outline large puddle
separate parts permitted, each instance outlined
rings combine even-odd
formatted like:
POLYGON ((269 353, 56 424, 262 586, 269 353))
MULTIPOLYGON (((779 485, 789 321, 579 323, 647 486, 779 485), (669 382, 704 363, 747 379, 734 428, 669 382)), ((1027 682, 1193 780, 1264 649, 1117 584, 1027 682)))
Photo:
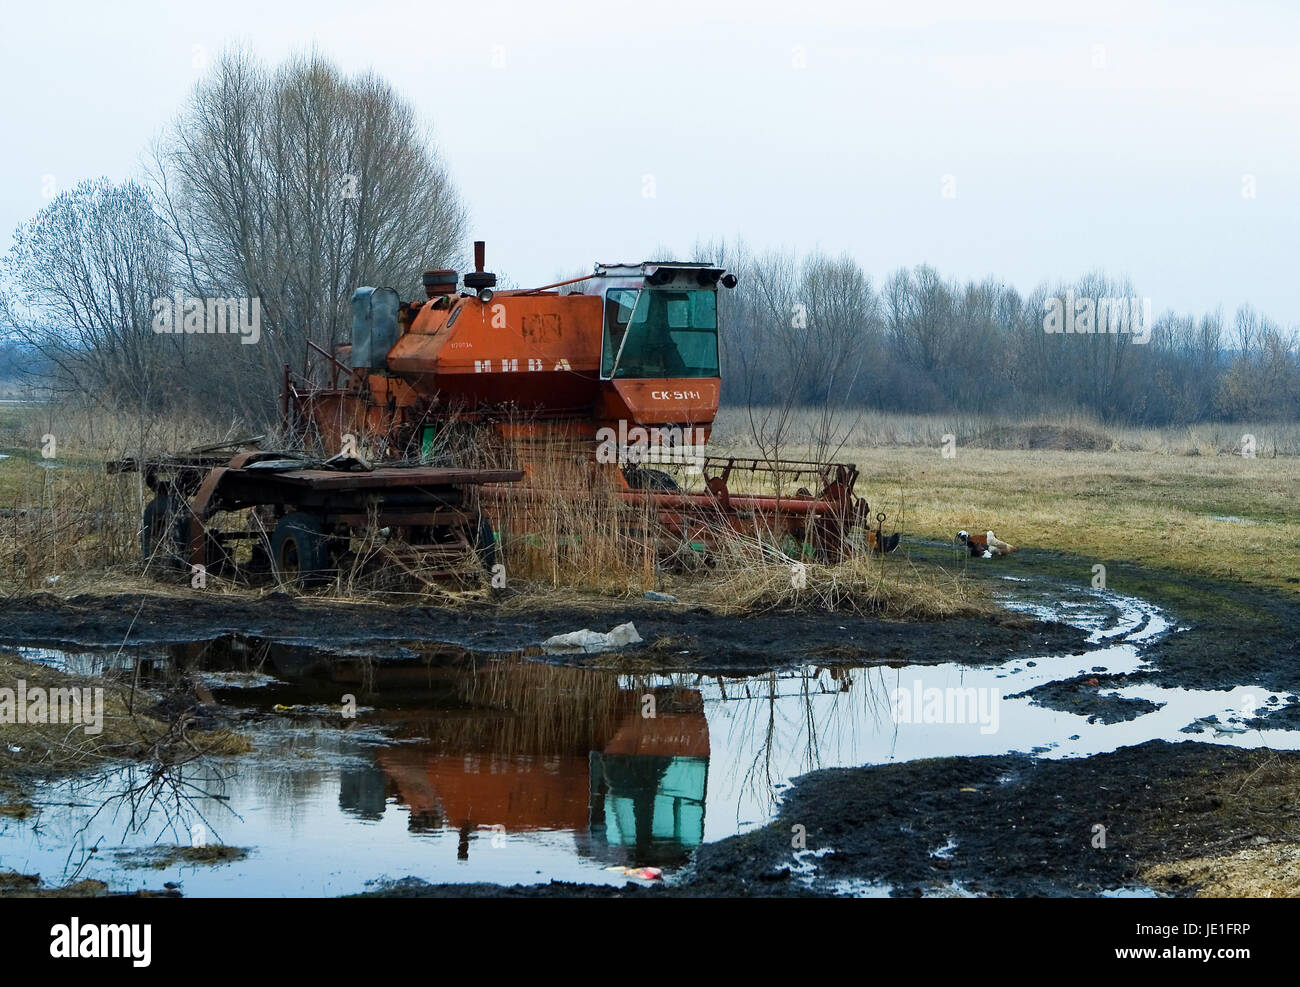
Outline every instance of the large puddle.
POLYGON ((40 812, 29 820, 0 820, 0 867, 41 874, 48 885, 91 876, 120 891, 178 882, 187 896, 339 895, 410 876, 431 882, 535 883, 555 880, 624 883, 626 867, 658 867, 671 882, 696 847, 766 823, 791 779, 810 770, 940 756, 1023 752, 1045 757, 1084 756, 1154 739, 1202 741, 1300 750, 1300 731, 1246 729, 1242 721, 1288 700, 1254 688, 1202 692, 1131 684, 1113 690, 1138 711, 1120 722, 1046 708, 1017 693, 1076 676, 1132 673, 1144 667, 1143 645, 1162 634, 1176 633, 1158 609, 1142 601, 1100 592, 1069 600, 1019 602, 1090 630, 1092 647, 1086 654, 989 664, 796 668, 750 676, 634 675, 612 669, 563 667, 520 656, 489 658, 439 648, 419 653, 389 646, 373 654, 344 656, 239 638, 123 654, 22 649, 24 656, 88 675, 114 669, 149 679, 195 677, 206 701, 256 712, 248 728, 255 754, 198 762, 160 778, 138 764, 44 786, 34 796, 40 812), (246 846, 248 858, 215 866, 149 867, 141 853, 160 843, 246 846), (340 712, 348 694, 357 700, 355 718, 340 712))

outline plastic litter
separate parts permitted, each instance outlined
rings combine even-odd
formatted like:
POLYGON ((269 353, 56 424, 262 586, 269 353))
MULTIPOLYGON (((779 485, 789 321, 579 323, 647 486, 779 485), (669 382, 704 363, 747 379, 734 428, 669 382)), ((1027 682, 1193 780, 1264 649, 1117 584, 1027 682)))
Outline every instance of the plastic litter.
POLYGON ((554 636, 542 642, 543 652, 550 654, 579 653, 594 653, 640 643, 642 639, 631 622, 615 626, 608 634, 586 629, 554 636))
POLYGON ((617 865, 605 867, 605 871, 619 873, 625 876, 649 881, 662 879, 662 870, 654 867, 632 867, 617 865))

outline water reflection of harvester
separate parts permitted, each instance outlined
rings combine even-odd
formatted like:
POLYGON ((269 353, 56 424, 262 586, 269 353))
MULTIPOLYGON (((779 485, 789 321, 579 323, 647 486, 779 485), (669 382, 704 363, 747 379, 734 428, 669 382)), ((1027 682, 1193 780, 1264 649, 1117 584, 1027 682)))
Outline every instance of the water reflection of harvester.
POLYGON ((735 677, 654 674, 632 677, 607 669, 553 666, 517 655, 485 658, 453 645, 407 643, 407 660, 331 654, 317 649, 249 640, 227 639, 169 649, 177 670, 264 672, 276 680, 255 691, 262 705, 334 707, 343 693, 355 693, 364 710, 354 725, 382 728, 406 743, 383 751, 376 763, 342 769, 339 807, 363 819, 380 819, 394 796, 410 808, 409 825, 416 832, 453 827, 462 832, 462 854, 478 830, 573 832, 583 853, 644 863, 680 856, 702 840, 704 795, 711 752, 720 746, 729 768, 715 797, 714 815, 729 813, 735 798, 738 821, 770 815, 788 779, 838 762, 860 763, 868 748, 890 757, 899 727, 892 722, 890 690, 904 684, 895 669, 811 666, 735 677), (731 707, 711 738, 702 709, 731 707), (641 717, 645 695, 656 696, 656 717, 641 717))
MULTIPOLYGON (((402 743, 378 751, 377 766, 341 769, 339 799, 342 810, 365 819, 381 819, 390 796, 409 807, 409 825, 414 832, 451 828, 459 831, 462 858, 478 830, 500 827, 505 833, 571 831, 583 855, 638 864, 677 862, 702 841, 709 740, 701 693, 662 682, 644 688, 611 670, 560 667, 516 658, 482 659, 451 645, 429 645, 417 660, 384 660, 328 653, 317 649, 228 637, 216 641, 177 645, 167 649, 174 673, 257 672, 273 678, 256 692, 260 704, 329 710, 343 691, 357 694, 365 711, 356 725, 385 728, 402 743)), ((210 702, 216 696, 200 684, 210 702)))
POLYGON ((342 770, 339 807, 363 819, 379 819, 394 796, 410 808, 408 825, 416 832, 453 827, 462 833, 462 854, 478 830, 573 832, 583 854, 647 863, 679 857, 702 840, 704 796, 711 748, 722 745, 730 768, 720 793, 725 815, 735 795, 739 820, 770 814, 789 778, 827 766, 879 738, 887 755, 898 728, 891 723, 889 689, 900 684, 895 671, 878 668, 806 667, 733 678, 671 675, 627 676, 608 669, 553 666, 517 655, 483 658, 453 645, 407 643, 418 655, 405 660, 333 654, 311 648, 230 639, 170 649, 177 668, 270 673, 276 681, 256 690, 260 703, 332 707, 343 693, 355 693, 365 711, 355 725, 384 728, 406 743, 381 751, 376 763, 342 770), (703 703, 734 707, 723 719, 722 735, 709 738, 703 703), (644 695, 656 696, 656 717, 641 717, 644 695))
POLYGON ((493 663, 461 678, 463 708, 432 711, 426 721, 408 723, 405 733, 424 739, 380 750, 377 760, 410 811, 412 828, 453 828, 460 833, 458 856, 468 857, 471 836, 550 831, 572 831, 582 855, 618 863, 657 864, 681 862, 703 840, 709 740, 702 699, 698 691, 661 686, 655 689, 628 688, 612 672, 554 667, 536 663, 493 663))

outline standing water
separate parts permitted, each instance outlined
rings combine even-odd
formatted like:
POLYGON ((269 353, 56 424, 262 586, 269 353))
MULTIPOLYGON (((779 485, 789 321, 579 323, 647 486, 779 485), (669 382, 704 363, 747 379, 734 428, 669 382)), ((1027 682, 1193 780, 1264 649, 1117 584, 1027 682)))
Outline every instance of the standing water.
POLYGON ((87 675, 138 668, 144 679, 195 676, 204 700, 248 712, 252 755, 198 761, 164 774, 136 764, 42 785, 32 799, 40 811, 28 820, 0 819, 0 868, 40 874, 47 885, 94 877, 120 892, 175 882, 189 896, 345 895, 411 876, 427 882, 626 882, 623 867, 658 867, 670 881, 700 844, 752 829, 771 820, 791 779, 811 770, 945 756, 1023 752, 1045 757, 1082 757, 1153 739, 1188 740, 1187 728, 1205 728, 1195 739, 1241 746, 1300 749, 1300 731, 1250 731, 1240 722, 1282 701, 1253 688, 1208 692, 1127 684, 1112 691, 1139 713, 1118 722, 1039 706, 1025 691, 1082 675, 1125 675, 1144 669, 1143 646, 1172 629, 1158 609, 1140 600, 1099 592, 1067 603, 1013 605, 1089 629, 1091 647, 1083 654, 1004 662, 861 667, 804 665, 746 676, 630 675, 613 668, 573 668, 525 658, 417 653, 385 646, 383 657, 344 655, 238 637, 129 655, 20 649, 24 657, 87 675), (165 862, 155 848, 173 844, 248 848, 248 856, 215 866, 165 862), (339 715, 343 695, 356 696, 356 717, 339 715))

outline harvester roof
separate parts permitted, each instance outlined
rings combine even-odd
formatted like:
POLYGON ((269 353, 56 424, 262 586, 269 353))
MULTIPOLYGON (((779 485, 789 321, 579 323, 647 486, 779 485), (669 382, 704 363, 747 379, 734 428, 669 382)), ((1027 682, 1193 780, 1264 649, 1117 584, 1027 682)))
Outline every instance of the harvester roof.
POLYGON ((728 288, 734 286, 734 277, 726 274, 725 268, 705 263, 668 261, 647 261, 639 263, 595 264, 595 277, 586 282, 581 294, 599 294, 611 287, 684 285, 690 283, 703 287, 715 288, 721 278, 728 288), (724 275, 733 279, 727 281, 724 275))

